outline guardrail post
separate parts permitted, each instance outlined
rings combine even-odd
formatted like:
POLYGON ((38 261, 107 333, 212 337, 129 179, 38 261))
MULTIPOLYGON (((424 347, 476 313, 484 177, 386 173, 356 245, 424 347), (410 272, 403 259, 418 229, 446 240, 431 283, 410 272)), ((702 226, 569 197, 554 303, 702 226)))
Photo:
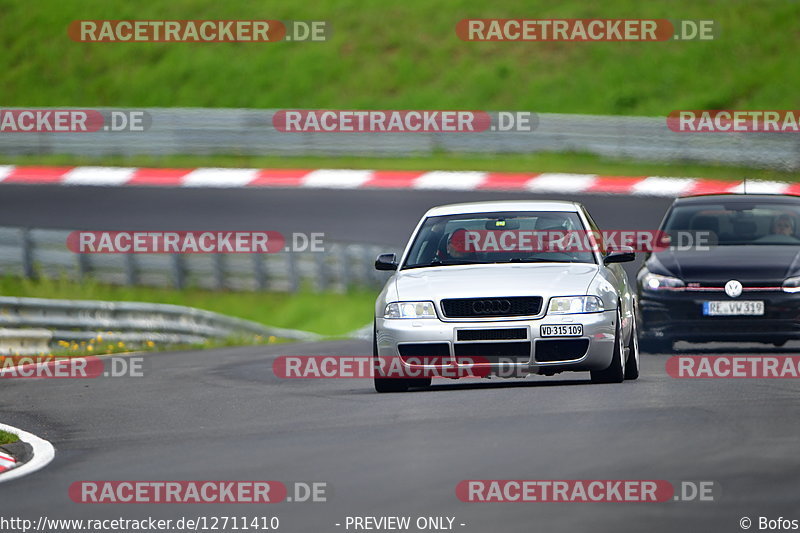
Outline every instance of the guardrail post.
POLYGON ((364 245, 363 250, 364 281, 365 285, 372 285, 375 279, 375 275, 374 264, 376 256, 373 254, 373 250, 370 246, 364 245))
POLYGON ((178 289, 183 289, 185 286, 185 270, 184 259, 181 254, 171 254, 172 262, 173 286, 178 289))
POLYGON ((313 257, 317 272, 317 284, 318 290, 323 291, 327 289, 328 285, 328 273, 326 269, 326 256, 329 252, 325 251, 326 252, 312 252, 312 257, 313 257))
POLYGON ((267 289, 267 276, 264 258, 262 254, 253 254, 254 277, 257 289, 263 291, 267 289))
POLYGON ((126 281, 127 285, 136 285, 138 279, 135 258, 132 253, 127 253, 129 254, 124 254, 125 268, 126 281))
POLYGON ((225 288, 225 283, 224 254, 220 253, 216 253, 213 257, 213 264, 215 285, 216 289, 220 290, 225 288))
POLYGON ((23 274, 26 278, 36 278, 36 274, 33 262, 33 248, 34 244, 31 238, 31 234, 29 228, 21 228, 20 231, 21 253, 21 258, 23 274))
POLYGON ((76 253, 76 259, 78 274, 78 278, 81 282, 85 279, 90 272, 91 269, 88 255, 83 253, 76 253))
POLYGON ((345 293, 350 289, 352 278, 350 270, 350 264, 348 260, 349 253, 349 245, 342 245, 337 247, 341 281, 345 293))
POLYGON ((283 252, 287 257, 288 267, 289 289, 290 292, 297 292, 300 284, 299 281, 299 276, 296 256, 296 252, 283 252))

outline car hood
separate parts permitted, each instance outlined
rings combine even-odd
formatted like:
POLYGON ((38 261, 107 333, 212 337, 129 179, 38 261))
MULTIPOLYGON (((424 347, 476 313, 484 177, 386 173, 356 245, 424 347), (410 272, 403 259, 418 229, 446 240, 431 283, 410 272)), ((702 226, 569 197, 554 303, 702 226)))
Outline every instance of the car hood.
POLYGON ((648 261, 648 269, 658 274, 659 266, 666 270, 664 274, 678 277, 687 282, 707 282, 723 283, 734 278, 742 282, 773 282, 782 281, 787 277, 797 274, 800 269, 800 246, 752 246, 717 246, 705 251, 693 250, 667 250, 654 253, 648 261))
POLYGON ((505 296, 553 296, 586 294, 590 283, 598 271, 598 265, 583 263, 559 264, 511 264, 443 266, 399 271, 395 279, 397 293, 400 301, 431 300, 438 301, 445 298, 490 297, 505 296))

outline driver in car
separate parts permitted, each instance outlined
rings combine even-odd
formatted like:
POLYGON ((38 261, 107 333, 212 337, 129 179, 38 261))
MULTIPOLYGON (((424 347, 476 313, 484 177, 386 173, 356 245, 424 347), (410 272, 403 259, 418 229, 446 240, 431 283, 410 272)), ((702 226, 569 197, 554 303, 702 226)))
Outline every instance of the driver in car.
POLYGON ((466 236, 466 229, 460 228, 452 232, 447 239, 446 256, 453 259, 463 259, 468 257, 465 240, 466 236))
POLYGON ((781 214, 774 219, 771 229, 771 233, 775 235, 779 235, 794 236, 796 229, 796 223, 793 216, 786 214, 781 214))
POLYGON ((466 229, 462 228, 458 228, 450 233, 447 237, 444 246, 440 246, 435 255, 435 259, 440 261, 450 259, 464 259, 469 257, 465 242, 466 234, 466 229))

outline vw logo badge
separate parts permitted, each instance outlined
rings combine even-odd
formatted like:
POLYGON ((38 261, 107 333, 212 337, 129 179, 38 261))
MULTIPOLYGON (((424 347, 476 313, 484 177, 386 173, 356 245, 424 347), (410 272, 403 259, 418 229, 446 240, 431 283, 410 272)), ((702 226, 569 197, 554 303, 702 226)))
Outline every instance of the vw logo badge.
POLYGON ((735 298, 741 295, 742 291, 742 284, 737 280, 731 280, 726 283, 724 288, 727 295, 732 298, 735 298))

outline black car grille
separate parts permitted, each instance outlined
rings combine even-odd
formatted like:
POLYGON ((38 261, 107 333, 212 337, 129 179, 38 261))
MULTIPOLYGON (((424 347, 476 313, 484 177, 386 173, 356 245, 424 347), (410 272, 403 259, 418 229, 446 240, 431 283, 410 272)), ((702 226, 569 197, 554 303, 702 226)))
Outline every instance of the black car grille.
POLYGON ((399 344, 398 348, 401 358, 406 362, 415 364, 436 365, 446 365, 450 364, 450 351, 449 344, 445 343, 419 343, 415 344, 399 344))
POLYGON ((444 316, 448 318, 472 318, 495 317, 530 316, 536 315, 540 312, 542 304, 542 297, 536 296, 532 297, 504 297, 476 298, 442 299, 441 305, 444 316))
POLYGON ((581 358, 585 355, 589 345, 589 339, 571 339, 567 340, 538 340, 535 344, 535 352, 534 359, 538 362, 547 362, 576 360, 581 358))
POLYGON ((457 330, 457 341, 504 340, 523 340, 527 339, 527 330, 524 328, 514 328, 510 329, 487 329, 457 330))
MULTIPOLYGON (((744 292, 782 292, 781 282, 767 281, 763 282, 742 282, 742 287, 744 292)), ((720 292, 724 294, 724 289, 727 281, 721 282, 688 282, 685 291, 688 292, 720 292)))

